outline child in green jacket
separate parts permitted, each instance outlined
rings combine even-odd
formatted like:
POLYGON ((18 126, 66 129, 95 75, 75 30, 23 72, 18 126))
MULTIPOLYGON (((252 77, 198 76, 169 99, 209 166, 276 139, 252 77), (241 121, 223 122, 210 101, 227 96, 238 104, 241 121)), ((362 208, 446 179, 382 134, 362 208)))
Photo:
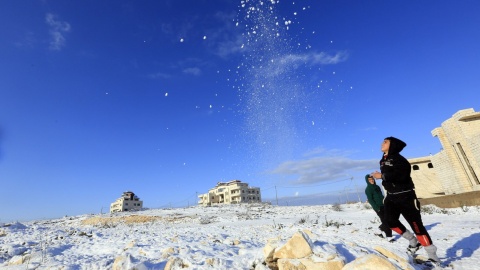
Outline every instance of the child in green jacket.
POLYGON ((369 203, 380 219, 381 223, 379 229, 384 233, 386 238, 389 242, 393 242, 394 240, 392 236, 392 231, 389 227, 385 221, 384 214, 384 208, 383 201, 384 197, 380 188, 376 183, 374 178, 368 174, 365 177, 367 185, 365 192, 369 203))

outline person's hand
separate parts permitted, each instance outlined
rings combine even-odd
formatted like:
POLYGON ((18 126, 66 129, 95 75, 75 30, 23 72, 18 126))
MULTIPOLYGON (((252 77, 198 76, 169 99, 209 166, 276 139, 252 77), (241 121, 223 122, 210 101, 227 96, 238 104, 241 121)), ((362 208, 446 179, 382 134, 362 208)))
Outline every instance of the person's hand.
POLYGON ((376 171, 370 174, 373 178, 377 179, 381 179, 382 178, 382 174, 380 172, 376 171))

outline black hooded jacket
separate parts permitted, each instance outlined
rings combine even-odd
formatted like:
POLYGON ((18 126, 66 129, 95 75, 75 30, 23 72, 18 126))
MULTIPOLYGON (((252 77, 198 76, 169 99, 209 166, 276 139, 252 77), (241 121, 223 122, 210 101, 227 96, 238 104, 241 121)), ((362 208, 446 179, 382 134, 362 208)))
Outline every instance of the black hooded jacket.
POLYGON ((384 155, 380 161, 380 167, 383 179, 382 184, 386 190, 389 194, 393 194, 414 189, 414 184, 410 175, 411 171, 411 166, 407 159, 403 157, 400 153, 406 145, 406 143, 394 137, 388 137, 384 140, 390 140, 390 145, 389 150, 387 155, 384 155))

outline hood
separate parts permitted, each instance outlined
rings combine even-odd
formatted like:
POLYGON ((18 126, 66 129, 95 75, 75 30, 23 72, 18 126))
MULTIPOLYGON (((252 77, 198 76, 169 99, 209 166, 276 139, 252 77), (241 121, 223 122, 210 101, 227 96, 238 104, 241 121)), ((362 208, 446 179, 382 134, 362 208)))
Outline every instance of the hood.
POLYGON ((365 175, 365 180, 367 184, 367 186, 370 185, 376 185, 376 184, 375 180, 373 184, 371 184, 368 180, 368 179, 370 176, 370 174, 366 174, 368 175, 365 175))
POLYGON ((390 141, 390 145, 389 149, 388 154, 398 154, 402 151, 405 146, 406 148, 406 143, 399 139, 394 137, 388 137, 384 139, 390 141))

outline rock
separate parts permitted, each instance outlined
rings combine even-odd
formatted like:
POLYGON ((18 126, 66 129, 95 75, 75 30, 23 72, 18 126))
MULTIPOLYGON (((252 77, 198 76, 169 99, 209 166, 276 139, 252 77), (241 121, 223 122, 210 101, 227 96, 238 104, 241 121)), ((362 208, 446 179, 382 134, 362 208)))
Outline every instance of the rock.
POLYGON ((140 248, 138 251, 139 254, 143 256, 147 256, 147 252, 146 252, 142 249, 140 248))
POLYGON ((396 270, 397 268, 396 266, 387 259, 379 255, 373 254, 369 254, 362 257, 360 257, 349 263, 345 265, 342 269, 343 270, 354 270, 358 269, 367 270, 376 270, 380 269, 385 270, 396 270))
POLYGON ((375 246, 374 249, 384 256, 397 262, 399 266, 403 269, 407 270, 411 270, 415 269, 409 264, 408 258, 408 255, 405 254, 404 257, 400 256, 397 254, 389 250, 384 247, 380 246, 375 246))
POLYGON ((164 249, 162 253, 162 258, 165 259, 171 256, 172 254, 177 253, 173 247, 169 247, 169 248, 164 249))
POLYGON ((343 257, 339 255, 335 247, 335 246, 329 244, 314 246, 314 245, 307 234, 313 235, 313 233, 305 232, 297 232, 283 246, 279 247, 279 239, 269 239, 263 250, 266 265, 269 269, 276 270, 340 270, 345 265, 343 257))
POLYGON ((281 270, 340 270, 343 268, 344 264, 343 260, 338 260, 326 261, 316 262, 309 258, 303 258, 301 259, 280 259, 277 261, 278 269, 281 270))
POLYGON ((311 230, 307 229, 304 229, 303 232, 307 234, 310 238, 314 237, 314 235, 311 230))
POLYGON ((134 240, 132 241, 126 245, 127 246, 123 249, 124 251, 132 248, 136 246, 136 241, 134 240))
POLYGON ((205 261, 206 264, 210 266, 213 266, 215 262, 215 259, 213 258, 207 258, 205 261))
POLYGON ((273 257, 275 250, 279 245, 279 239, 277 238, 272 238, 267 240, 267 243, 263 249, 264 259, 266 266, 270 269, 274 270, 278 269, 276 262, 276 261, 273 257))
POLYGON ((130 268, 132 263, 131 256, 129 255, 125 256, 121 255, 120 256, 116 258, 113 264, 112 270, 121 270, 128 269, 130 268))
POLYGON ((297 260, 295 259, 279 259, 277 262, 278 269, 281 270, 306 270, 306 266, 305 266, 297 260))
POLYGON ((303 258, 313 254, 312 249, 313 245, 309 237, 305 233, 301 232, 296 232, 292 237, 285 245, 275 250, 273 255, 273 259, 294 259, 303 258))
POLYGON ((174 258, 170 258, 165 266, 164 270, 173 270, 187 268, 190 266, 183 262, 183 260, 177 257, 172 257, 174 258))
POLYGON ((22 256, 24 255, 15 255, 9 260, 8 265, 20 265, 24 263, 29 260, 30 256, 28 255, 22 256))
POLYGON ((267 240, 267 243, 263 249, 263 253, 264 257, 267 261, 267 259, 273 260, 273 255, 275 250, 279 245, 279 239, 275 238, 273 238, 267 240))

